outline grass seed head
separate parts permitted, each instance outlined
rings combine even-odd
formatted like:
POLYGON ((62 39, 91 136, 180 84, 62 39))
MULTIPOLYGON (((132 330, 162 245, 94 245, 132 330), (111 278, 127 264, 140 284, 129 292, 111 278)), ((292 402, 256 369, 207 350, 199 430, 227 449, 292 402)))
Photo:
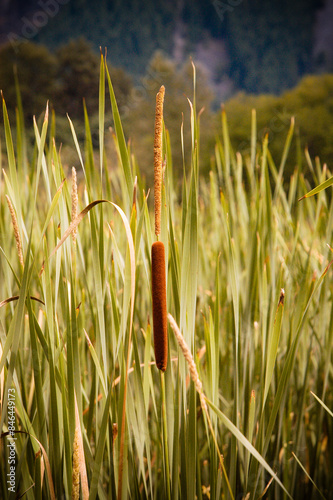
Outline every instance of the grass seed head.
POLYGON ((177 341, 180 347, 187 362, 189 369, 191 377, 195 385, 196 389, 199 394, 201 403, 203 408, 206 412, 207 407, 202 388, 202 384, 200 380, 198 372, 191 352, 185 340, 180 331, 176 322, 171 314, 168 314, 168 319, 177 341))
POLYGON ((15 211, 11 201, 8 195, 6 195, 6 198, 10 213, 14 230, 14 233, 19 260, 22 267, 24 266, 23 253, 22 248, 22 244, 20 235, 19 228, 15 211))
POLYGON ((79 429, 77 426, 75 429, 73 452, 73 459, 72 482, 72 500, 76 500, 79 499, 80 487, 80 475, 79 452, 79 429))

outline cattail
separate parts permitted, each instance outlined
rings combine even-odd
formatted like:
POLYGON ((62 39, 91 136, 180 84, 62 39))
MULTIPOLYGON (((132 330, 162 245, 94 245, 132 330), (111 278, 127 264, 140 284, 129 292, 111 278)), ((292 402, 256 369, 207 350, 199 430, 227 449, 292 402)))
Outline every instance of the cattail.
POLYGON ((10 198, 6 195, 6 198, 7 202, 10 212, 13 226, 14 230, 14 235, 15 237, 19 260, 23 268, 24 264, 21 238, 20 236, 18 224, 16 214, 10 198))
POLYGON ((160 233, 161 209, 161 198, 162 176, 162 143, 163 121, 163 106, 165 91, 165 87, 162 85, 156 96, 155 126, 154 145, 154 198, 155 220, 155 233, 157 237, 160 233))
POLYGON ((80 474, 79 451, 79 428, 80 427, 76 426, 75 430, 73 450, 73 458, 72 481, 72 500, 75 500, 79 499, 80 487, 80 474))
MULTIPOLYGON (((168 347, 167 332, 166 284, 165 269, 165 251, 163 242, 158 241, 152 244, 152 294, 153 316, 154 344, 156 365, 163 373, 166 369, 167 363, 167 351, 168 347)), ((163 106, 165 91, 163 84, 156 96, 155 128, 154 145, 154 199, 155 221, 155 234, 157 238, 161 231, 161 199, 162 177, 162 142, 163 120, 163 106)))
POLYGON ((164 245, 161 241, 153 242, 152 249, 152 253, 151 257, 152 261, 152 295, 153 317, 154 346, 156 365, 163 373, 166 370, 168 349, 167 326, 166 288, 165 265, 165 252, 164 245))
MULTIPOLYGON (((71 194, 72 204, 72 211, 71 216, 72 222, 76 219, 78 212, 78 204, 77 183, 77 178, 76 171, 75 167, 72 167, 72 190, 71 194)), ((72 232, 72 239, 75 246, 76 243, 77 227, 72 232)))

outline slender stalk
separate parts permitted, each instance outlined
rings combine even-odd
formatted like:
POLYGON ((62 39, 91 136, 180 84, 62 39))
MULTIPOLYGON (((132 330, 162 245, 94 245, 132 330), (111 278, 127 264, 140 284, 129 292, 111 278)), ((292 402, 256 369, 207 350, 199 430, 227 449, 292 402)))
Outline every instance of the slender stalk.
POLYGON ((163 373, 161 370, 160 375, 161 384, 162 400, 162 408, 163 430, 163 443, 164 455, 165 475, 165 479, 167 490, 167 496, 168 500, 171 500, 170 472, 169 459, 168 439, 167 430, 166 402, 164 371, 163 373))

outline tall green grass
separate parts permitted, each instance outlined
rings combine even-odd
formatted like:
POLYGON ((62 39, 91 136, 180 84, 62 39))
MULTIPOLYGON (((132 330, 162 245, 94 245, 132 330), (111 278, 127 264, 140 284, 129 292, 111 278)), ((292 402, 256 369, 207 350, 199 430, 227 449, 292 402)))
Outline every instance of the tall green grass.
MULTIPOLYGON (((1 304, 0 311, 1 468, 1 498, 70 498, 72 491, 74 432, 78 428, 85 458, 80 462, 81 482, 87 477, 90 498, 165 498, 169 491, 171 498, 329 498, 333 489, 331 473, 333 461, 332 377, 333 311, 330 263, 333 208, 329 191, 320 190, 316 195, 299 201, 311 188, 297 167, 286 190, 282 179, 295 126, 292 120, 279 166, 274 163, 269 151, 268 136, 260 144, 257 139, 255 111, 252 116, 251 154, 243 158, 230 144, 227 117, 223 110, 209 180, 200 176, 200 111, 196 110, 195 95, 183 106, 191 118, 192 144, 190 164, 185 164, 182 184, 175 176, 167 124, 163 132, 164 182, 162 192, 162 238, 166 250, 168 307, 194 357, 209 418, 170 327, 168 366, 163 378, 165 401, 152 347, 150 252, 153 236, 152 198, 124 134, 107 66, 101 55, 99 123, 99 160, 95 159, 88 117, 85 109, 85 144, 79 144, 70 118, 69 124, 80 165, 78 172, 79 215, 72 220, 72 171, 61 163, 61 148, 54 141, 56 119, 47 110, 41 125, 34 122, 35 144, 31 152, 27 147, 20 99, 16 124, 10 124, 3 99, 6 154, 2 159, 0 221, 1 254, 0 261, 1 304), (16 389, 16 494, 7 490, 8 457, 7 410, 9 389, 16 389), (112 132, 118 163, 111 165, 105 152, 105 113, 112 113, 114 125, 112 132), (23 250, 23 267, 19 261, 6 194, 14 207, 23 250), (105 83, 109 90, 110 103, 105 102, 105 83), (12 143, 12 128, 16 128, 17 144, 12 143), (76 243, 69 236, 77 228, 76 243)), ((330 171, 307 157, 315 186, 327 180, 330 171)))

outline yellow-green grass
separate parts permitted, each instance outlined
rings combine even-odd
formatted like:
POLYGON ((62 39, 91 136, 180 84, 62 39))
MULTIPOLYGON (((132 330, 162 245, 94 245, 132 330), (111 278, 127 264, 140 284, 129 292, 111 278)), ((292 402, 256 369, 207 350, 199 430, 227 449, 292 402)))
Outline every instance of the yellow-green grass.
MULTIPOLYGON (((160 241, 165 245, 167 306, 193 357, 203 390, 199 395, 185 359, 170 328, 168 339, 168 364, 162 379, 156 366, 152 340, 151 247, 154 240, 153 203, 134 157, 123 131, 107 67, 101 55, 99 159, 95 165, 88 115, 85 110, 86 143, 79 144, 69 116, 69 125, 80 166, 77 170, 78 206, 73 219, 71 166, 62 166, 60 145, 53 141, 56 119, 47 109, 42 124, 33 123, 36 144, 30 152, 26 143, 21 104, 18 100, 17 122, 10 125, 3 100, 6 155, 2 157, 0 221, 0 342, 1 438, 0 498, 14 498, 7 485, 9 443, 8 428, 9 389, 15 389, 16 491, 30 499, 55 497, 68 499, 72 493, 74 436, 78 447, 82 441, 85 463, 80 462, 81 497, 87 497, 86 474, 90 498, 235 498, 258 498, 265 492, 265 498, 307 498, 328 497, 333 488, 330 472, 333 464, 332 373, 333 321, 332 284, 330 267, 333 208, 329 189, 300 200, 311 188, 297 167, 286 189, 283 176, 294 127, 292 120, 280 164, 275 166, 269 151, 267 136, 261 145, 256 137, 256 117, 253 111, 250 155, 243 157, 231 147, 225 111, 221 112, 221 131, 216 141, 209 180, 200 175, 200 116, 193 96, 180 111, 190 114, 192 137, 191 164, 184 164, 184 180, 174 179, 167 122, 163 127, 162 156, 165 161, 162 192, 160 241), (105 114, 113 113, 113 136, 119 163, 111 164, 104 150, 105 114), (7 195, 15 212, 24 257, 21 265, 7 195), (111 98, 111 107, 105 100, 105 81, 111 98), (76 243, 68 236, 76 231, 76 243), (11 142, 13 129, 18 142, 11 142)), ((315 185, 327 187, 330 170, 307 157, 315 185)))

